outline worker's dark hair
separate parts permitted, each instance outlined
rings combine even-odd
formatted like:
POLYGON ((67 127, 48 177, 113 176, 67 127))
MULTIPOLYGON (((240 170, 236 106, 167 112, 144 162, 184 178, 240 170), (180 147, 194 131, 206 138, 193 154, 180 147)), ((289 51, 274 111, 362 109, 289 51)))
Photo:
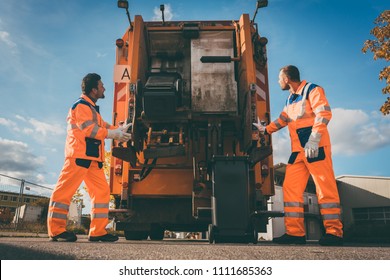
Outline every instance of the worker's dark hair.
POLYGON ((292 65, 288 65, 286 66, 281 68, 280 70, 290 79, 295 82, 300 82, 300 75, 299 71, 297 67, 292 65))
POLYGON ((89 73, 83 78, 81 86, 82 92, 84 95, 88 95, 92 90, 93 88, 97 88, 98 86, 98 81, 101 80, 101 76, 95 73, 89 73))

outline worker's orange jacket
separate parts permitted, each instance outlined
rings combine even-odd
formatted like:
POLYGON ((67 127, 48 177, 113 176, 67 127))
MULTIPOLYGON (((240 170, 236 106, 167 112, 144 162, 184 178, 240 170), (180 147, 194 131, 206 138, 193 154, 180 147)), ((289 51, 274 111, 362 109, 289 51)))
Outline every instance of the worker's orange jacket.
POLYGON ((325 95, 323 88, 314 84, 302 81, 295 94, 290 94, 287 100, 284 108, 279 117, 274 121, 267 125, 266 130, 269 134, 279 130, 287 125, 288 127, 291 139, 291 148, 292 152, 297 152, 302 151, 302 149, 308 140, 311 133, 320 137, 319 147, 330 146, 330 137, 327 129, 327 125, 331 119, 332 115, 330 107, 325 95))
POLYGON ((102 118, 99 112, 99 108, 87 95, 82 95, 73 105, 69 111, 67 119, 68 127, 65 149, 65 158, 72 158, 92 160, 100 162, 104 162, 104 140, 108 134, 107 130, 115 128, 115 127, 105 122, 102 118))

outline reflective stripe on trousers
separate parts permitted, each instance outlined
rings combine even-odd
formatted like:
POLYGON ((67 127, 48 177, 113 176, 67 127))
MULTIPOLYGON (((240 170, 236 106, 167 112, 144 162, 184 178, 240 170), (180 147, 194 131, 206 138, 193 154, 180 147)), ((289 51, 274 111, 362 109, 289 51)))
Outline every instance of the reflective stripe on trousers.
POLYGON ((68 212, 69 210, 69 205, 64 203, 54 201, 50 201, 49 205, 48 214, 48 218, 52 218, 61 219, 66 221, 68 212))
POLYGON ((333 220, 341 220, 341 211, 340 204, 336 202, 332 203, 320 203, 319 206, 321 215, 324 222, 325 223, 330 222, 333 220))

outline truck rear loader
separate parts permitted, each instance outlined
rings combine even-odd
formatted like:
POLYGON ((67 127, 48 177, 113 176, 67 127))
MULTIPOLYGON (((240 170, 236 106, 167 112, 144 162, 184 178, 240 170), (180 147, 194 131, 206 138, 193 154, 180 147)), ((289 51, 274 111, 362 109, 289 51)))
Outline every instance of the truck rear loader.
POLYGON ((257 242, 258 232, 265 231, 268 219, 277 214, 267 211, 267 202, 274 194, 272 140, 269 135, 261 135, 252 124, 259 120, 269 123, 270 111, 266 46, 268 39, 260 36, 254 19, 259 8, 267 5, 267 1, 258 1, 255 15, 251 21, 249 14, 242 14, 238 20, 164 21, 164 6, 161 4, 162 21, 145 21, 139 14, 131 21, 127 1, 118 1, 118 7, 125 8, 129 19, 129 27, 116 42, 116 63, 114 69, 114 83, 113 125, 125 120, 132 125, 129 131, 133 138, 125 144, 112 140, 111 150, 110 183, 111 193, 115 198, 115 208, 109 211, 115 219, 116 230, 123 230, 127 240, 139 240, 143 239, 162 240, 165 231, 208 232, 209 242, 257 242))

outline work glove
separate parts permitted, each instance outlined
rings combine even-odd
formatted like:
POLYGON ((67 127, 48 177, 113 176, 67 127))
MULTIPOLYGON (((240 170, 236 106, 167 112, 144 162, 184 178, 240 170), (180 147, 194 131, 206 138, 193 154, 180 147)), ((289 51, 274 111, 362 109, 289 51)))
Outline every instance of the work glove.
POLYGON ((118 128, 110 130, 108 130, 107 138, 117 140, 120 142, 126 142, 130 140, 131 136, 131 134, 126 132, 131 125, 131 123, 128 124, 124 125, 118 127, 118 128))
POLYGON ((318 157, 319 149, 319 144, 321 137, 321 135, 317 133, 315 134, 311 133, 311 134, 307 143, 305 144, 304 149, 306 158, 314 158, 318 157))
POLYGON ((258 120, 257 123, 252 123, 259 131, 261 134, 265 134, 266 132, 266 125, 264 125, 260 120, 258 116, 258 120))

